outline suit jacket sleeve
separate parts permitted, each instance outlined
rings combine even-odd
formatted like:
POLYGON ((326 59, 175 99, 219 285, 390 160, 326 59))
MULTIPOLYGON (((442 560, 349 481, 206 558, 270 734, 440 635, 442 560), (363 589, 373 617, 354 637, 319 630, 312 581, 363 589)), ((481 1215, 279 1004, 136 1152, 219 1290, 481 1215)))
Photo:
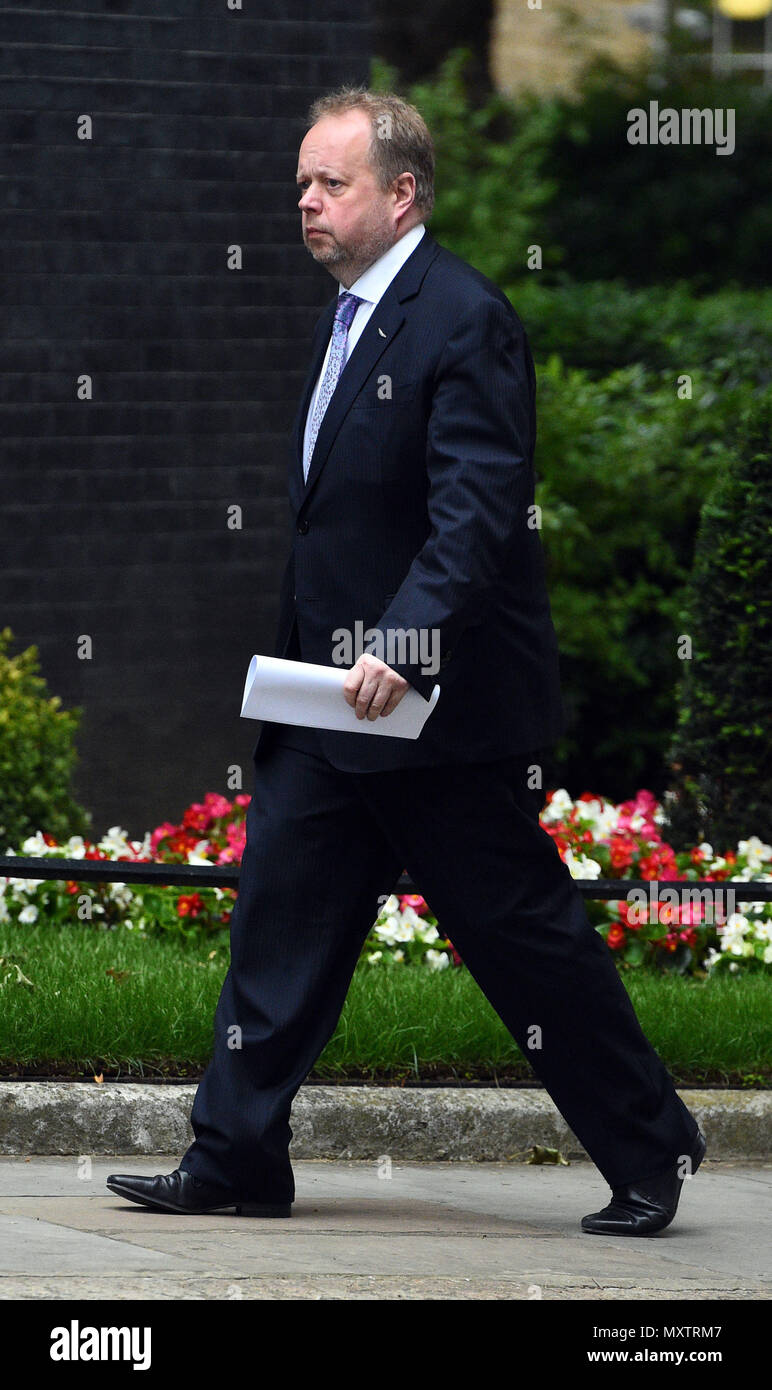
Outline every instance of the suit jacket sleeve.
MULTIPOLYGON (((486 592, 501 572, 533 497, 532 463, 535 438, 535 376, 528 341, 518 318, 508 305, 491 297, 482 301, 455 329, 446 344, 436 371, 427 437, 428 508, 431 530, 389 606, 375 627, 385 638, 387 629, 426 628, 437 631, 442 670, 463 630, 483 617, 486 592)), ((420 662, 388 663, 428 700, 438 675, 423 675, 420 662)))

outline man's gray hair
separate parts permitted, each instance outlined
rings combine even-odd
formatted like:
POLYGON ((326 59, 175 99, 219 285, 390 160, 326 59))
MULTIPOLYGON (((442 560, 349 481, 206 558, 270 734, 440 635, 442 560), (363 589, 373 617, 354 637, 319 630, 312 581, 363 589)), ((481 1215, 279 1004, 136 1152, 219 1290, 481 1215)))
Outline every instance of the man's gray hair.
POLYGON ((380 190, 385 191, 398 176, 405 172, 413 173, 416 183, 415 206, 425 220, 430 216, 434 203, 434 150, 432 138, 424 120, 417 108, 393 93, 375 92, 363 86, 346 85, 315 100, 308 110, 308 129, 324 117, 341 115, 350 110, 360 109, 367 113, 371 121, 372 133, 369 156, 380 190))

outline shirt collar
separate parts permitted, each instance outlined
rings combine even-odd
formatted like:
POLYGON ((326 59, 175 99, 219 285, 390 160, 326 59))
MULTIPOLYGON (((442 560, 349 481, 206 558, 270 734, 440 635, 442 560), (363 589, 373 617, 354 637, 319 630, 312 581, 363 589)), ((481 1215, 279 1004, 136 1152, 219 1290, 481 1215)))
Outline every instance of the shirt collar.
MULTIPOLYGON (((425 232, 425 226, 421 223, 412 228, 366 269, 353 285, 347 291, 368 302, 377 303, 382 296, 397 273, 419 243, 425 232)), ((346 287, 339 285, 339 294, 346 291, 346 287)))

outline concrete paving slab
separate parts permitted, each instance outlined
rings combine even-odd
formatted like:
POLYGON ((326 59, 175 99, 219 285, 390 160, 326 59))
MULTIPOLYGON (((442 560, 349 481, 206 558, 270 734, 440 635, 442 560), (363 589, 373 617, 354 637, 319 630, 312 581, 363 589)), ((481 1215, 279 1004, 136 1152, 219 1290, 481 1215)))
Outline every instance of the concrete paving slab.
POLYGON ((686 1185, 675 1224, 657 1237, 638 1240, 591 1237, 579 1231, 580 1216, 604 1202, 608 1191, 594 1166, 585 1162, 550 1168, 522 1164, 392 1163, 388 1178, 381 1163, 317 1161, 295 1162, 297 1198, 290 1220, 246 1219, 229 1214, 189 1217, 153 1212, 117 1198, 103 1186, 108 1172, 170 1172, 180 1156, 119 1155, 79 1164, 69 1157, 0 1158, 0 1299, 380 1299, 734 1300, 770 1298, 769 1215, 772 1164, 705 1162, 694 1180, 686 1185))

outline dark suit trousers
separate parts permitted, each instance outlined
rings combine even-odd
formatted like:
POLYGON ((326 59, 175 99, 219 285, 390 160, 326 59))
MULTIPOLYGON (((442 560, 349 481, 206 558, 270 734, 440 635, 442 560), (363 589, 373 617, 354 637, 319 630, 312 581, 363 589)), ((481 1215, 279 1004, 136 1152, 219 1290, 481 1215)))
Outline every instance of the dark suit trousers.
POLYGON ((537 822, 541 796, 526 789, 527 754, 486 763, 364 773, 340 772, 322 756, 313 730, 280 727, 264 755, 258 747, 238 894, 231 920, 231 961, 216 1010, 213 1058, 198 1088, 191 1117, 195 1138, 179 1165, 200 1177, 267 1200, 293 1200, 294 1182, 289 1156, 291 1101, 335 1029, 364 939, 379 912, 379 895, 389 894, 405 868, 560 1111, 610 1186, 650 1176, 689 1152, 698 1127, 641 1029, 608 947, 589 921, 578 890, 551 839, 537 822))

